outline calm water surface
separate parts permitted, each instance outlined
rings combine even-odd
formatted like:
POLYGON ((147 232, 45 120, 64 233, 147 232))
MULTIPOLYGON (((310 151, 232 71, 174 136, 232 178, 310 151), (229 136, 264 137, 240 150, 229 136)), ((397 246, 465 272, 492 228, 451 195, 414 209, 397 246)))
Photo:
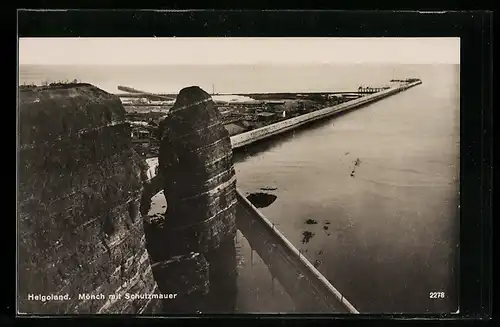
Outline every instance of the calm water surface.
POLYGON ((255 192, 264 187, 276 187, 277 200, 270 206, 261 210, 296 246, 304 251, 311 262, 316 262, 320 271, 362 312, 445 312, 456 311, 456 259, 458 245, 459 125, 459 101, 458 68, 450 65, 419 70, 423 84, 399 94, 267 144, 240 156, 236 165, 239 188, 245 192, 255 192), (435 291, 445 292, 446 299, 429 299, 429 293, 435 291), (306 230, 314 234, 309 241, 303 244, 303 234, 306 230), (318 224, 305 224, 306 219, 314 219, 318 224))

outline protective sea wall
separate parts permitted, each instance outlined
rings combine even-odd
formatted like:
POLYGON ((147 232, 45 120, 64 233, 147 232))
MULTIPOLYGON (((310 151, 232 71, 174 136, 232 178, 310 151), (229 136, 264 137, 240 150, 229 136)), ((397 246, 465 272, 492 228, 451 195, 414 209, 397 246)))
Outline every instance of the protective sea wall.
POLYGON ((18 312, 27 314, 86 313, 141 313, 153 310, 157 301, 144 296, 134 300, 125 295, 137 293, 144 295, 155 293, 156 285, 152 275, 139 208, 139 201, 147 169, 132 148, 130 126, 125 121, 125 111, 118 97, 107 93, 89 84, 61 84, 44 87, 21 87, 19 94, 18 228, 18 312))
POLYGON ((292 130, 300 126, 322 119, 326 118, 339 113, 354 109, 361 106, 381 99, 405 90, 422 83, 421 81, 418 81, 406 84, 369 95, 361 97, 357 99, 345 102, 335 106, 326 108, 285 120, 269 125, 247 132, 242 133, 231 137, 232 147, 234 149, 240 148, 261 140, 292 130))

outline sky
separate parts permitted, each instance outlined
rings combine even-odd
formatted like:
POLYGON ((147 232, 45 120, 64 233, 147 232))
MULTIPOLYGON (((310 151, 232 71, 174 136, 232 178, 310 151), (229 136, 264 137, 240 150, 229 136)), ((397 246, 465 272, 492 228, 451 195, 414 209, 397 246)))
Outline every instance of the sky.
POLYGON ((228 64, 304 64, 369 63, 434 64, 460 64, 460 38, 454 38, 177 38, 19 38, 19 64, 58 65, 161 65, 172 64, 177 65, 188 64, 213 65, 228 64))

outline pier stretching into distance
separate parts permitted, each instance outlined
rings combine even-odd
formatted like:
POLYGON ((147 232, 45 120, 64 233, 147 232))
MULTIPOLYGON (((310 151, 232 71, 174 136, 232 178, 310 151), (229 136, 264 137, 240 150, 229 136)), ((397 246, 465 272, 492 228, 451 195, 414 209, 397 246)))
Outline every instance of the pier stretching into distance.
MULTIPOLYGON (((143 206, 162 190, 171 187, 163 178, 167 168, 156 169, 158 159, 148 158, 149 167, 132 150, 131 127, 125 118, 126 112, 118 97, 107 93, 89 84, 78 83, 21 88, 20 97, 20 167, 19 226, 19 312, 39 314, 74 313, 168 313, 167 308, 193 313, 200 308, 210 311, 210 302, 234 291, 230 288, 210 288, 214 275, 231 283, 235 263, 232 259, 234 247, 226 241, 234 236, 234 223, 292 299, 298 312, 359 313, 355 306, 302 255, 257 208, 234 187, 232 163, 223 158, 231 158, 231 152, 313 122, 361 107, 421 84, 420 80, 407 81, 393 87, 369 90, 363 96, 230 136, 213 115, 188 132, 192 145, 207 151, 201 152, 186 147, 182 155, 197 155, 184 176, 189 180, 189 169, 196 173, 197 183, 209 190, 185 189, 186 193, 207 197, 206 212, 196 211, 189 225, 180 218, 171 225, 181 230, 185 243, 169 248, 173 253, 164 253, 161 246, 169 235, 150 228, 151 217, 144 214, 143 206), (38 294, 48 294, 69 300, 44 302, 28 300, 38 294), (174 286, 179 288, 178 304, 158 300, 173 298, 165 292, 174 286), (202 145, 209 140, 207 134, 214 140, 223 140, 227 146, 202 145), (114 294, 117 296, 102 298, 89 296, 98 293, 114 294), (144 294, 132 301, 126 299, 126 294, 144 294), (220 179, 219 170, 229 177, 228 181, 220 179), (217 198, 218 194, 227 194, 227 200, 217 198), (179 281, 171 286, 174 274, 179 281), (209 213, 219 217, 213 221, 209 213), (225 210, 228 205, 227 214, 218 215, 225 210), (227 257, 221 251, 231 254, 227 257)), ((177 111, 190 106, 214 106, 211 98, 191 103, 187 97, 175 107, 177 111)), ((190 209, 188 204, 174 197, 177 213, 190 209)), ((174 97, 135 91, 170 102, 174 97)), ((168 161, 175 164, 177 153, 170 153, 168 161)), ((185 136, 173 133, 171 139, 185 136)), ((180 169, 168 164, 169 169, 180 169)))
POLYGON ((334 115, 349 111, 359 107, 379 100, 395 94, 422 83, 421 80, 386 89, 382 91, 339 104, 335 106, 322 109, 273 124, 254 130, 236 135, 230 138, 234 149, 236 149, 271 137, 292 130, 301 126, 312 122, 330 117, 334 115))

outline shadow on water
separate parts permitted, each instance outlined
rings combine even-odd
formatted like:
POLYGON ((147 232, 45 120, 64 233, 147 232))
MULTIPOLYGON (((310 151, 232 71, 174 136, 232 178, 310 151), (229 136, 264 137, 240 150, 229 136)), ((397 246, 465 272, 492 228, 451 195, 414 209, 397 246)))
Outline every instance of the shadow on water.
POLYGON ((259 208, 263 208, 267 207, 273 203, 274 203, 277 198, 277 196, 272 194, 260 192, 255 192, 257 193, 252 193, 247 196, 247 198, 255 207, 259 208))

